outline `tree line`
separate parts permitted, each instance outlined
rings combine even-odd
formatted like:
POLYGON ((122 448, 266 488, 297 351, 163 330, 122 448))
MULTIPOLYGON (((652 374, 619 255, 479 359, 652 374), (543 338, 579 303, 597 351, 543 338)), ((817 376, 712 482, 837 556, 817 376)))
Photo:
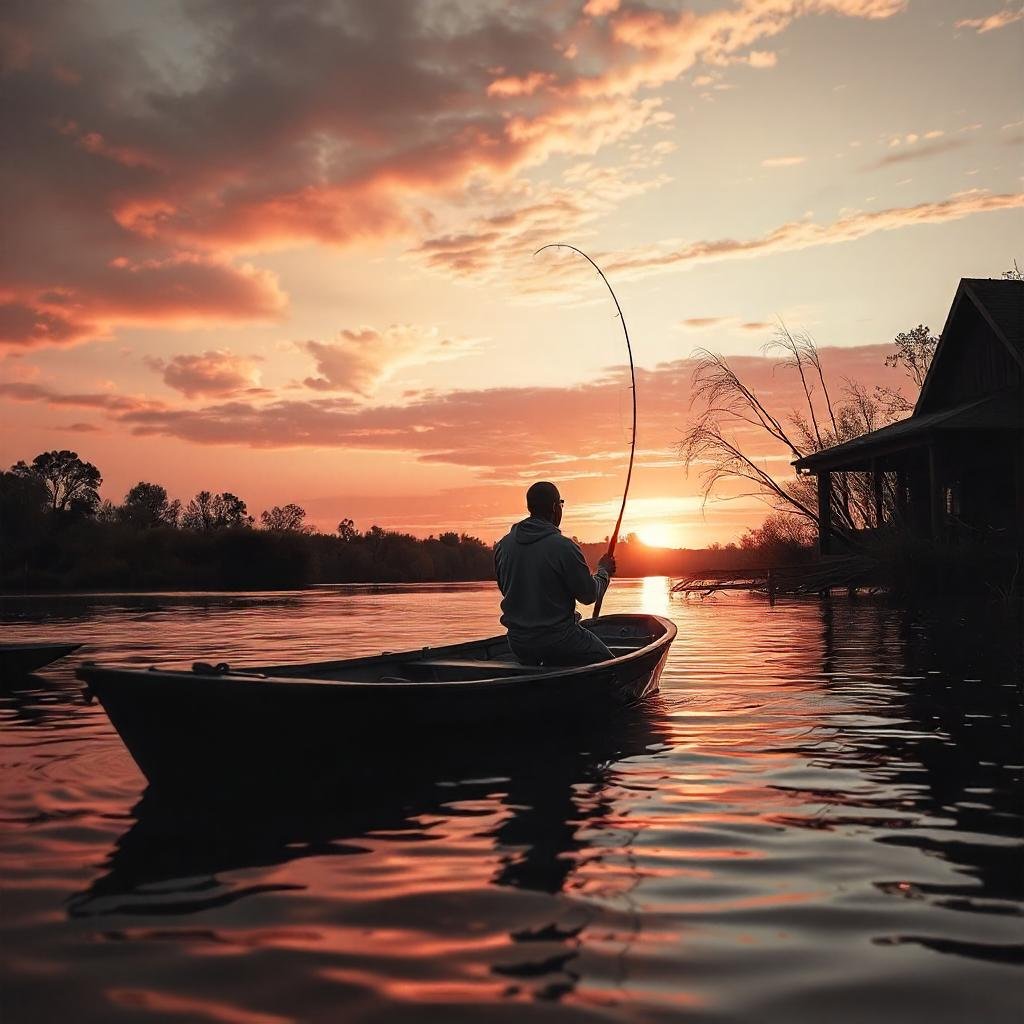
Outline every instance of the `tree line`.
MULTIPOLYGON (((295 502, 266 509, 257 518, 250 514, 246 502, 231 492, 200 491, 187 502, 171 499, 163 485, 140 480, 118 503, 100 499, 101 474, 98 468, 69 449, 40 453, 29 464, 21 460, 0 476, 0 589, 8 591, 106 589, 276 589, 328 583, 483 581, 493 579, 493 548, 476 537, 450 530, 424 539, 375 525, 362 533, 351 518, 342 518, 333 534, 324 534, 307 525, 305 510, 295 502)), ((616 551, 620 576, 673 575, 699 568, 757 564, 806 558, 813 551, 807 539, 770 524, 747 532, 739 543, 700 549, 665 550, 648 547, 631 534, 623 537, 616 551)), ((581 544, 590 564, 596 564, 608 541, 581 544)))
POLYGON ((140 480, 118 504, 100 498, 101 470, 69 449, 37 454, 30 464, 21 460, 0 475, 0 589, 11 590, 226 588, 231 589, 289 588, 319 583, 417 582, 491 579, 493 575, 493 549, 478 538, 449 531, 425 539, 375 526, 361 533, 350 518, 342 519, 335 534, 320 533, 307 524, 305 510, 292 503, 263 510, 257 522, 244 500, 230 492, 200 491, 186 503, 170 498, 164 486, 140 480))

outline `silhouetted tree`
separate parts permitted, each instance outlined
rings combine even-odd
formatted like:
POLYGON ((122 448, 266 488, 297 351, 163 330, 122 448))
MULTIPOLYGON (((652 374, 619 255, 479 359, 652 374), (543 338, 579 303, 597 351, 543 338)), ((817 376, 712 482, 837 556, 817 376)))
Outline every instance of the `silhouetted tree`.
MULTIPOLYGON (((893 339, 897 351, 885 357, 885 365, 891 368, 902 369, 914 386, 915 393, 920 391, 934 356, 939 338, 932 335, 928 326, 919 325, 909 331, 900 333, 893 339)), ((898 387, 875 386, 875 397, 889 419, 896 419, 912 412, 915 403, 906 397, 898 387)))
MULTIPOLYGON (((765 350, 781 353, 780 363, 797 371, 806 408, 785 415, 775 410, 736 374, 724 356, 704 350, 698 350, 691 401, 695 414, 678 448, 688 469, 698 465, 706 501, 722 481, 731 479, 749 482, 754 488, 741 496, 752 495, 766 502, 775 512, 799 517, 813 524, 817 519, 816 481, 807 477, 778 481, 759 458, 750 452, 746 438, 752 427, 788 452, 793 460, 860 436, 885 422, 888 416, 881 400, 856 383, 848 383, 842 392, 842 401, 834 401, 813 340, 806 332, 793 334, 782 323, 765 350)), ((839 529, 850 530, 872 523, 873 488, 867 475, 850 473, 837 483, 833 521, 839 529)))
POLYGON ((121 508, 109 500, 103 500, 98 507, 94 517, 97 522, 105 524, 113 524, 123 522, 123 518, 121 514, 121 508))
POLYGON ((179 500, 169 501, 166 489, 160 485, 144 482, 140 482, 129 490, 119 511, 122 520, 140 528, 148 528, 158 526, 176 526, 181 512, 181 504, 179 500))
POLYGON ((42 525, 42 518, 50 503, 49 493, 42 481, 32 475, 20 475, 14 472, 0 472, 0 538, 5 548, 15 542, 36 534, 42 525))
POLYGON ((98 488, 102 481, 100 472, 95 465, 80 459, 76 452, 65 450, 55 450, 37 455, 30 466, 21 460, 12 467, 12 472, 19 477, 37 479, 46 489, 51 510, 55 512, 74 512, 87 515, 93 514, 100 502, 98 488))
POLYGON ((349 543, 355 540, 359 537, 359 533, 355 526, 354 521, 349 518, 344 518, 338 523, 337 531, 342 541, 349 543))
POLYGON ((308 532, 308 528, 305 524, 306 511, 296 504, 290 503, 284 506, 275 506, 261 513, 261 524, 263 529, 281 532, 294 532, 301 533, 308 532))
POLYGON ((187 529, 203 531, 251 527, 254 519, 247 514, 246 502, 229 492, 214 494, 208 491, 201 491, 189 502, 181 516, 181 525, 187 529))

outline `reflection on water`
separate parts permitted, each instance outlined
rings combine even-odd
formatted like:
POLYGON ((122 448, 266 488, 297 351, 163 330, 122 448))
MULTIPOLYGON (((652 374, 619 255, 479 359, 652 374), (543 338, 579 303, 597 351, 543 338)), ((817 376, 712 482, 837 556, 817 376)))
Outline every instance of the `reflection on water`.
MULTIPOLYGON (((9 953, 0 972, 5 1021, 159 1019, 236 1021, 569 1020, 945 1021, 1018 1019, 1024 934, 1020 637, 1011 620, 996 613, 908 612, 865 601, 767 605, 753 598, 671 602, 665 579, 616 583, 606 609, 668 613, 680 627, 658 699, 629 718, 558 743, 511 735, 503 748, 431 765, 407 764, 402 779, 343 800, 314 786, 270 803, 217 792, 183 806, 148 790, 98 706, 84 706, 67 667, 56 666, 0 695, 3 777, 0 859, 5 894, 0 939, 9 953)), ((285 661, 354 654, 496 633, 494 592, 484 585, 452 587, 324 588, 298 594, 112 596, 0 602, 6 634, 86 639, 85 657, 126 661, 285 661)))

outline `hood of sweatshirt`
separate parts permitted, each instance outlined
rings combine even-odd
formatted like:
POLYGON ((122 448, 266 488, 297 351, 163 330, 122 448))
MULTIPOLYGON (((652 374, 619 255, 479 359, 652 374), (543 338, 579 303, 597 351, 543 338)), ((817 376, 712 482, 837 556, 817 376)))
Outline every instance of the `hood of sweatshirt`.
POLYGON ((514 525, 509 532, 517 544, 532 544, 546 537, 556 534, 560 534, 560 530, 547 520, 532 516, 514 525))

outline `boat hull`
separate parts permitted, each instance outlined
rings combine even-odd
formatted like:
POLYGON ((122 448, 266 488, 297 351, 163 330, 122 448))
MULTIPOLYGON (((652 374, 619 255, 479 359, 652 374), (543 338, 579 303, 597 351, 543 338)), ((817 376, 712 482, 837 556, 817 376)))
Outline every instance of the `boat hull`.
POLYGON ((120 669, 86 665, 77 672, 101 705, 150 783, 176 787, 226 778, 272 781, 299 774, 328 773, 353 779, 380 773, 411 758, 443 760, 451 750, 484 747, 515 732, 521 735, 570 729, 612 716, 655 693, 676 627, 654 616, 608 616, 598 620, 605 634, 616 636, 625 629, 640 636, 642 645, 615 659, 593 666, 527 671, 511 662, 504 637, 441 648, 302 666, 275 666, 223 672, 120 669), (460 678, 486 662, 492 665, 490 678, 460 678), (388 675, 400 671, 423 678, 411 680, 388 675), (643 643, 642 631, 652 634, 650 643, 643 643))
POLYGON ((83 645, 76 643, 52 644, 35 643, 0 644, 0 680, 6 681, 16 679, 46 666, 68 655, 83 645))

